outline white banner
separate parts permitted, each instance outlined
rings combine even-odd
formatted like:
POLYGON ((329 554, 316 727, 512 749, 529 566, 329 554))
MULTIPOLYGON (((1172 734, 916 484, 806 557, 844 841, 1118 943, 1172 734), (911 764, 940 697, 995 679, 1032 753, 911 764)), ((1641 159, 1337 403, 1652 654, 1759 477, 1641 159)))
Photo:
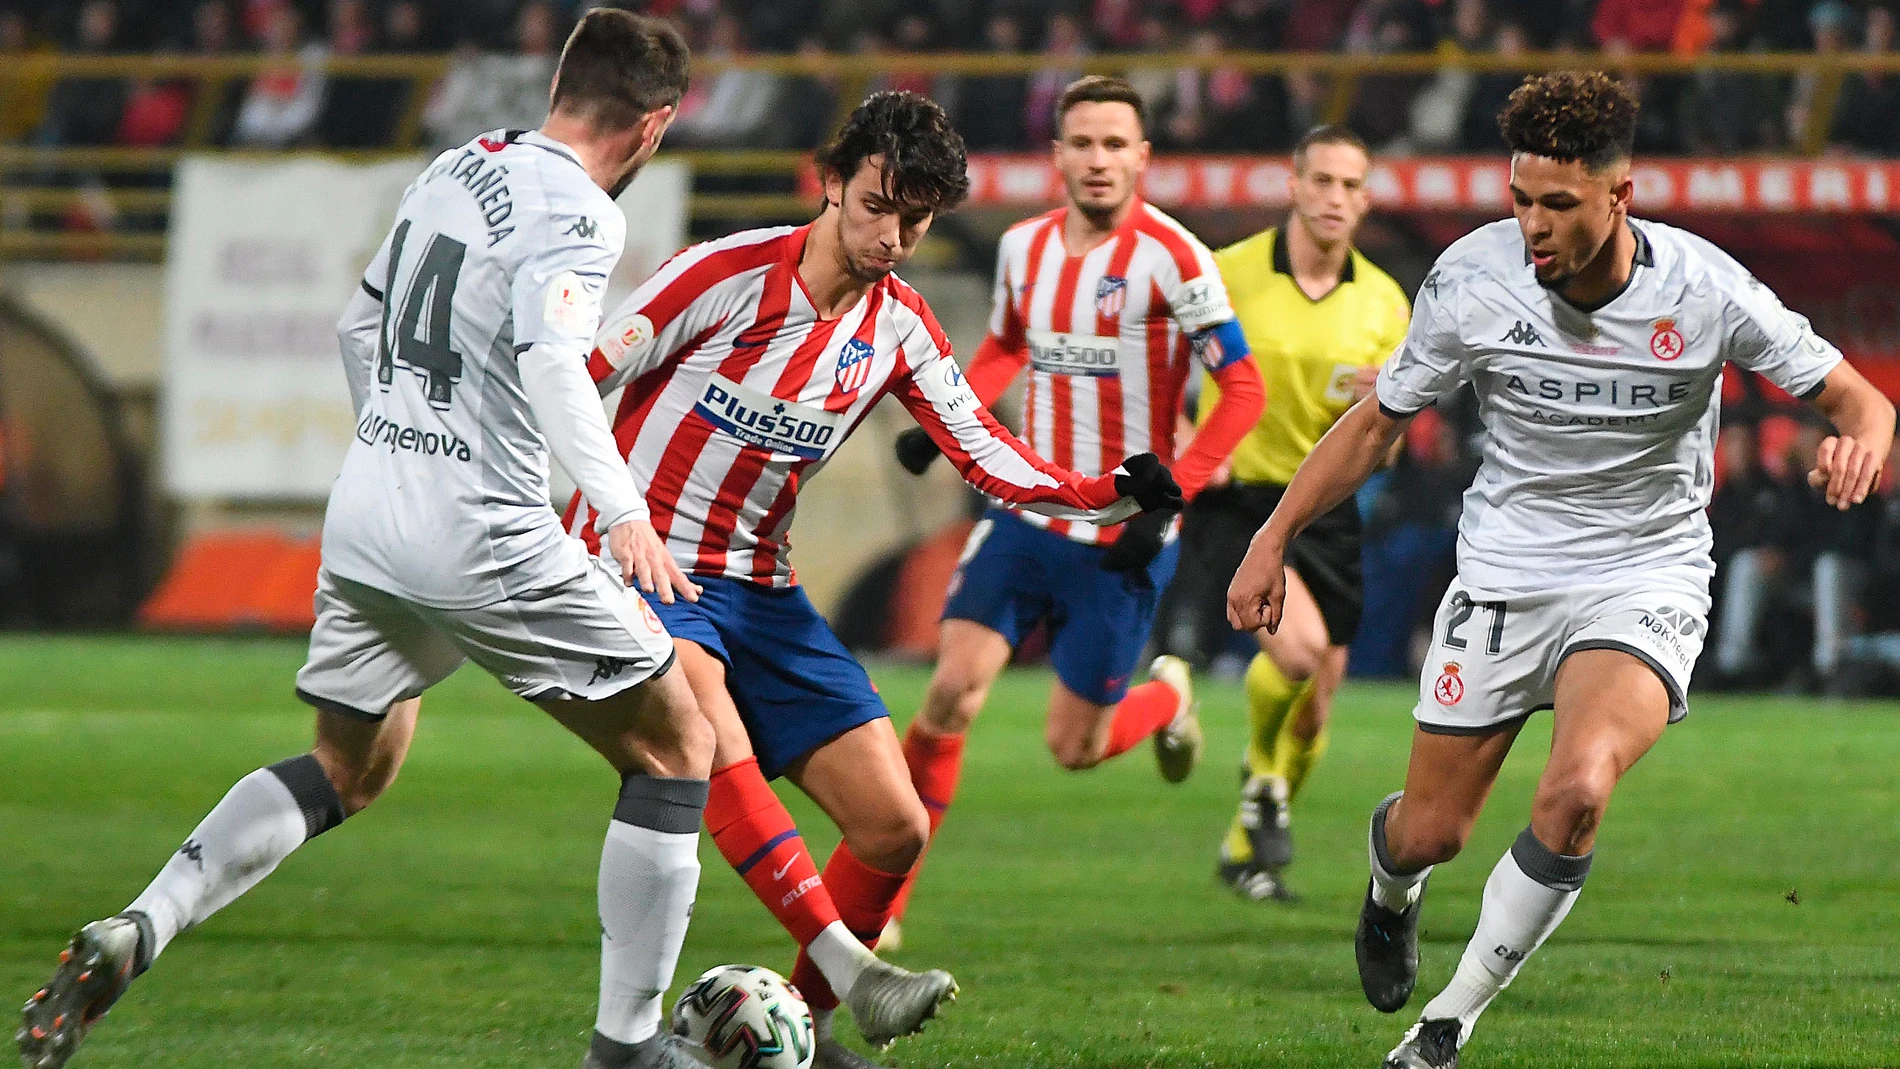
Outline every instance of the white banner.
MULTIPOLYGON (((175 174, 166 282, 165 364, 161 424, 165 476, 170 493, 181 497, 298 500, 324 500, 352 434, 353 419, 335 337, 336 319, 390 225, 402 192, 428 161, 420 157, 360 166, 311 157, 282 162, 231 161, 211 155, 182 159, 175 174)), ((648 166, 619 201, 628 214, 627 250, 610 286, 610 301, 623 295, 684 243, 690 173, 683 163, 664 161, 648 166)))

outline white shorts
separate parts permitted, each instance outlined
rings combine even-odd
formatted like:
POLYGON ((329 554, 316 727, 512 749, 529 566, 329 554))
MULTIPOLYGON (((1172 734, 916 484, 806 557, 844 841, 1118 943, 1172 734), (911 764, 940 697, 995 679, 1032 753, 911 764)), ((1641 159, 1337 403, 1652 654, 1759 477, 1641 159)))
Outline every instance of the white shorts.
POLYGON ((1498 597, 1453 582, 1434 618, 1433 638, 1421 676, 1420 697, 1413 715, 1424 731, 1441 734, 1487 734, 1553 705, 1557 669, 1570 653, 1597 648, 1624 651, 1649 665, 1663 681, 1670 699, 1669 723, 1685 717, 1690 676, 1705 639, 1709 597, 1700 571, 1653 571, 1615 584, 1582 586, 1531 595, 1498 597))
POLYGON ((372 721, 381 719, 393 702, 416 697, 471 659, 516 694, 530 700, 573 698, 598 701, 661 674, 674 660, 674 643, 644 599, 599 558, 589 558, 587 570, 558 585, 478 608, 450 609, 419 604, 324 571, 320 571, 308 660, 297 676, 297 695, 312 706, 372 721))

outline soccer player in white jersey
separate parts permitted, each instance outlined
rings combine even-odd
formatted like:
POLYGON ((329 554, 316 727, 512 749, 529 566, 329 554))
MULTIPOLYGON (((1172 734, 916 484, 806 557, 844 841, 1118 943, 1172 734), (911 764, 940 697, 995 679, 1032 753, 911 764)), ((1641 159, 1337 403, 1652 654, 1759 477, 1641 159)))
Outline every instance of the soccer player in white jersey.
MULTIPOLYGON (((1053 161, 1067 192, 1067 204, 1013 226, 999 243, 990 329, 967 372, 979 400, 990 405, 1027 366, 1024 437, 1058 464, 1091 473, 1111 469, 1128 450, 1152 450, 1169 463, 1186 497, 1193 497, 1251 429, 1266 403, 1262 382, 1210 251, 1184 227, 1143 200, 1136 191, 1149 155, 1140 94, 1123 79, 1089 75, 1069 85, 1059 99, 1053 161), (1187 379, 1197 359, 1219 385, 1220 397, 1191 445, 1176 460, 1173 437, 1187 379)), ((1129 686, 1179 553, 1173 513, 1147 513, 1119 527, 1079 523, 996 506, 970 533, 944 609, 937 664, 924 703, 904 738, 906 757, 936 833, 955 794, 967 731, 1014 649, 1040 621, 1049 629, 1049 658, 1056 675, 1047 707, 1046 744, 1067 770, 1086 770, 1152 739, 1163 778, 1178 783, 1190 773, 1202 747, 1186 662, 1174 656, 1157 657, 1144 684, 1129 686)), ((898 439, 899 462, 918 473, 936 454, 932 441, 917 429, 898 439)))
POLYGON ((661 1026, 662 1005, 688 924, 698 876, 696 850, 714 741, 661 625, 630 585, 691 592, 654 533, 643 498, 617 454, 585 364, 600 317, 600 294, 622 248, 625 222, 613 199, 656 149, 687 84, 688 50, 674 29, 621 10, 589 13, 567 41, 552 89, 550 118, 539 132, 499 131, 441 155, 404 193, 395 223, 338 325, 358 425, 326 512, 314 631, 296 693, 318 711, 314 750, 256 771, 235 784, 125 913, 88 925, 75 936, 52 980, 28 1001, 18 1043, 31 1069, 63 1066, 91 1026, 181 931, 199 924, 264 878, 293 850, 371 803, 393 780, 408 750, 422 693, 470 658, 599 751, 622 778, 599 866, 600 1002, 585 1069, 684 1069, 697 1064, 661 1026), (567 536, 546 495, 550 451, 601 505, 612 566, 567 536))
POLYGON ((1278 626, 1285 592, 1283 550, 1309 521, 1349 495, 1373 470, 1414 413, 1467 382, 1477 390, 1486 431, 1480 470, 1464 501, 1456 578, 1439 611, 1421 686, 1406 786, 1373 810, 1369 849, 1372 875, 1355 942, 1362 985, 1373 1006, 1390 1013, 1405 1005, 1416 981, 1418 917, 1427 874, 1460 851, 1519 729, 1534 710, 1554 709, 1553 747, 1533 798, 1531 822, 1488 877, 1477 926, 1453 977, 1383 1063, 1390 1069, 1454 1067, 1478 1017, 1570 910, 1590 868, 1598 828, 1617 782, 1686 710, 1686 688, 1706 631, 1711 538, 1707 518, 1722 366, 1733 361, 1812 403, 1838 430, 1822 445, 1809 481, 1838 509, 1864 501, 1893 442, 1894 408, 1796 314, 1716 246, 1681 229, 1629 217, 1636 102, 1605 74, 1565 72, 1527 78, 1499 118, 1510 151, 1515 220, 1485 225, 1447 249, 1422 285, 1408 337, 1382 369, 1373 396, 1356 405, 1318 444, 1255 539, 1229 590, 1229 619, 1241 629, 1278 626))
MULTIPOLYGON (((592 361, 603 394, 625 384, 614 430, 636 480, 646 486, 655 526, 676 560, 703 589, 697 600, 654 605, 678 646, 680 662, 718 737, 706 823, 718 847, 803 948, 792 976, 814 1010, 820 1038, 816 1065, 834 1069, 870 1064, 831 1035, 831 1016, 842 995, 864 1037, 879 1044, 917 1029, 956 988, 944 972, 906 974, 869 954, 928 838, 928 823, 885 708, 870 681, 799 588, 786 555, 798 487, 816 474, 883 396, 893 396, 915 417, 973 486, 997 499, 1076 521, 1116 522, 1143 508, 1179 508, 1180 493, 1157 457, 1141 454, 1090 478, 1041 461, 997 424, 972 393, 934 316, 920 296, 891 273, 912 254, 938 213, 954 207, 967 192, 964 146, 938 105, 914 93, 884 92, 865 100, 817 157, 825 207, 809 225, 748 231, 687 249, 641 286, 606 321, 592 361), (819 803, 844 835, 821 875, 766 780, 783 774, 819 803)), ((569 520, 590 539, 599 520, 577 500, 569 520)))

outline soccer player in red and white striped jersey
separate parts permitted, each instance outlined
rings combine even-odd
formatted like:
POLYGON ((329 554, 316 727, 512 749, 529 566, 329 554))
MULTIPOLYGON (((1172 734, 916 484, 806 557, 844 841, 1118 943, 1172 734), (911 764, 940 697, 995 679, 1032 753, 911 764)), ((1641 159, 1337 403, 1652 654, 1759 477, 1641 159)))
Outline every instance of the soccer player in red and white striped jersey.
MULTIPOLYGON (((963 145, 936 104, 912 93, 879 93, 861 105, 818 159, 826 197, 822 213, 809 226, 748 231, 686 250, 635 291, 604 324, 590 363, 603 394, 625 384, 614 432, 674 561, 689 575, 673 603, 650 597, 718 738, 706 822, 722 853, 804 948, 793 976, 814 1010, 821 1036, 816 1065, 828 1069, 869 1065, 830 1036, 830 1017, 842 994, 865 1038, 877 1043, 916 1030, 955 989, 947 973, 910 974, 869 953, 927 839, 930 827, 886 711, 864 671, 836 639, 795 581, 786 540, 800 482, 821 467, 884 394, 897 397, 973 486, 1001 501, 1073 523, 1116 522, 1145 509, 1180 507, 1179 491, 1157 457, 1145 453, 1083 477, 1042 460, 995 422, 971 391, 934 316, 917 293, 890 273, 912 253, 938 211, 955 206, 968 190, 963 145), (784 773, 838 821, 844 839, 820 876, 766 778, 784 773)), ((576 500, 569 523, 592 543, 592 513, 576 500)))
MULTIPOLYGON (((1126 451, 1153 451, 1171 466, 1185 495, 1197 492, 1255 423, 1264 405, 1264 388, 1209 250, 1181 225, 1143 201, 1135 190, 1148 156, 1140 95, 1123 79, 1087 76, 1068 87, 1060 100, 1054 162, 1067 187, 1068 204, 1010 228, 1000 242, 990 330, 966 373, 978 398, 988 405, 1027 367, 1024 438, 1055 463, 1085 472, 1108 471, 1126 451), (1221 387, 1218 404, 1185 452, 1173 460, 1173 439, 1185 385, 1196 359, 1221 387)), ((977 525, 964 552, 944 613, 938 663, 923 709, 908 731, 904 746, 915 784, 937 827, 956 789, 965 734, 1014 648, 1038 621, 1047 623, 1054 673, 1046 736, 1055 759, 1068 769, 1086 769, 1152 738, 1163 777, 1176 783, 1191 771, 1201 748, 1187 664, 1174 656, 1155 660, 1147 683, 1128 687, 1177 556, 1174 515, 1150 512, 1124 525, 1101 526, 997 507, 977 525)), ((909 431, 897 450, 906 467, 919 472, 935 453, 909 431)))

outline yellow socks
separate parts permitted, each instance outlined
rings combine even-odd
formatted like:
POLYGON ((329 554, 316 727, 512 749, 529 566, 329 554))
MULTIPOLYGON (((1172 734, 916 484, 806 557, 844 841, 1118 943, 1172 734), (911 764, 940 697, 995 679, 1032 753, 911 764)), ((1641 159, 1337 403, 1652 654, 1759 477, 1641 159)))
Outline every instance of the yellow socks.
POLYGON ((1251 775, 1261 776, 1278 774, 1278 750, 1283 729, 1304 687, 1288 679, 1270 657, 1261 652, 1253 658, 1245 675, 1245 690, 1247 695, 1250 729, 1246 760, 1251 775))

